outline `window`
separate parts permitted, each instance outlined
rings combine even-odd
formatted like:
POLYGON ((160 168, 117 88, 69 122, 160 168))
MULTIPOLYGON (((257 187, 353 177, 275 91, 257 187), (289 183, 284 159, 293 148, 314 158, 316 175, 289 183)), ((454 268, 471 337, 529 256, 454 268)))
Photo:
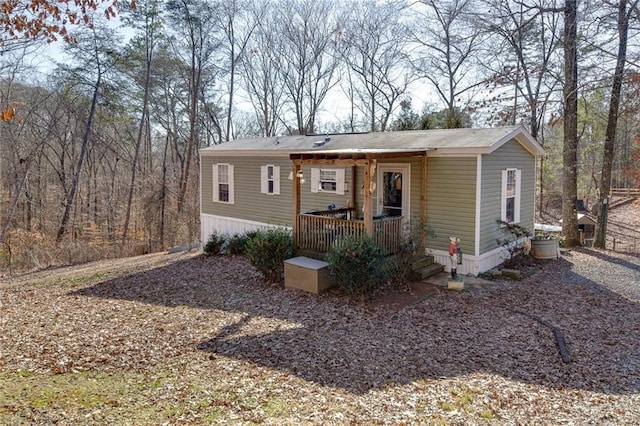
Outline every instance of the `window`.
POLYGON ((280 194, 280 166, 266 165, 261 167, 261 193, 277 195, 280 194))
POLYGON ((337 189, 337 174, 336 170, 320 169, 319 180, 319 190, 325 192, 335 192, 337 189))
POLYGON ((506 222, 511 223, 517 223, 520 221, 521 175, 521 170, 513 169, 502 170, 502 186, 501 219, 506 222))
POLYGON ((227 164, 213 164, 213 201, 216 202, 234 204, 234 166, 227 164))
POLYGON ((335 169, 313 168, 311 170, 311 192, 324 192, 335 193, 341 195, 345 195, 345 169, 335 169))

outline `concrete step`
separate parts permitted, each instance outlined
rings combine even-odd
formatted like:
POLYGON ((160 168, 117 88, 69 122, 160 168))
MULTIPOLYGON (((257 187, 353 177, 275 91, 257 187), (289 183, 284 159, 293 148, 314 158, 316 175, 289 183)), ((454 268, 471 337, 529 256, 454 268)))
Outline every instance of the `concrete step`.
POLYGON ((440 273, 444 271, 444 266, 435 262, 430 265, 417 270, 414 270, 412 275, 415 280, 423 280, 440 273))

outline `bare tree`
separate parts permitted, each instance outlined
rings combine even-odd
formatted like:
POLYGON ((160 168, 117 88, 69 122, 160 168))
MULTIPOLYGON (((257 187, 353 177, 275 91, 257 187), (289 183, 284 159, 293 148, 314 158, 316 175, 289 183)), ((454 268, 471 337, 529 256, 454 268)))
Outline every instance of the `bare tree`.
POLYGON ((131 175, 125 217, 122 234, 122 243, 126 243, 129 226, 134 191, 135 187, 139 156, 144 134, 143 133, 148 126, 149 120, 149 101, 151 86, 151 80, 153 60, 157 34, 159 29, 160 19, 159 3, 155 0, 152 0, 138 5, 137 9, 133 10, 131 18, 129 22, 140 30, 139 38, 134 40, 134 43, 138 45, 143 54, 144 71, 141 83, 143 92, 140 117, 133 159, 131 167, 131 175))
POLYGON ((579 244, 578 226, 576 212, 577 190, 577 152, 578 146, 577 109, 578 72, 577 53, 577 0, 565 0, 564 17, 564 35, 563 40, 564 48, 565 70, 564 103, 564 133, 563 156, 563 180, 562 213, 563 221, 562 228, 565 239, 565 246, 572 247, 579 244))
POLYGON ((523 98, 524 109, 528 112, 528 128, 533 137, 537 138, 546 113, 546 107, 559 82, 553 61, 561 42, 559 9, 555 4, 557 0, 537 0, 528 5, 518 1, 489 0, 486 5, 487 11, 482 17, 483 28, 496 37, 489 39, 498 43, 493 45, 503 47, 500 51, 502 60, 498 60, 499 68, 493 67, 490 60, 483 65, 488 67, 497 80, 510 83, 514 86, 512 122, 516 123, 519 95, 523 98))
POLYGON ((402 9, 394 2, 373 3, 366 1, 360 1, 347 4, 341 19, 342 24, 337 35, 340 54, 348 69, 349 76, 348 80, 349 86, 346 91, 350 96, 351 103, 365 115, 371 131, 385 131, 399 99, 405 93, 410 82, 408 57, 406 53, 407 35, 406 29, 402 23, 402 9))
POLYGON ((627 0, 620 0, 618 4, 617 24, 618 34, 618 50, 615 71, 613 77, 605 140, 603 150, 603 161, 598 194, 599 198, 598 202, 599 212, 596 225, 595 236, 593 246, 599 248, 605 248, 609 199, 617 129, 624 73, 626 60, 630 14, 636 12, 637 0, 628 3, 627 0))
POLYGON ((234 106, 234 96, 237 90, 236 79, 242 64, 246 59, 247 53, 247 47, 254 32, 258 25, 258 21, 261 17, 249 12, 249 8, 252 4, 244 0, 231 0, 223 3, 222 10, 221 30, 224 35, 224 41, 221 46, 224 51, 224 58, 221 62, 225 64, 221 74, 226 75, 226 95, 227 99, 224 136, 224 141, 229 141, 232 136, 232 114, 234 106))
POLYGON ((279 15, 279 26, 273 30, 280 32, 282 43, 282 75, 288 100, 295 114, 296 132, 302 134, 315 132, 317 114, 328 92, 337 82, 335 75, 338 63, 333 51, 336 27, 333 0, 307 0, 295 1, 289 0, 282 3, 279 15))
POLYGON ((462 98, 471 98, 473 90, 485 80, 474 75, 478 70, 476 56, 482 47, 483 34, 478 26, 471 24, 476 8, 474 0, 448 0, 444 1, 428 0, 420 0, 413 11, 414 18, 412 39, 415 45, 413 62, 414 68, 419 75, 429 81, 446 107, 448 114, 445 123, 446 128, 460 127, 459 110, 462 98))
MULTIPOLYGON (((36 138, 36 144, 20 144, 21 134, 25 131, 24 126, 17 125, 11 120, 0 120, 0 195, 7 196, 11 199, 4 216, 0 230, 0 244, 4 241, 13 219, 21 197, 27 194, 26 188, 28 184, 29 173, 35 158, 41 154, 44 143, 41 138, 36 138), (2 179, 6 182, 8 188, 14 188, 9 190, 7 194, 2 193, 3 188, 2 179)), ((23 86, 16 82, 19 73, 26 67, 25 59, 32 51, 33 42, 20 43, 20 49, 17 45, 7 53, 8 59, 0 68, 0 72, 3 80, 0 86, 0 109, 4 111, 13 110, 18 98, 22 98, 21 105, 25 103, 25 90, 21 90, 23 86)), ((29 109, 20 114, 35 115, 34 111, 40 103, 40 99, 29 99, 35 101, 29 109)), ((30 228, 30 219, 26 225, 30 228)), ((31 203, 27 203, 29 210, 31 203)), ((19 120, 23 121, 24 117, 19 120)))
MULTIPOLYGON (((493 61, 488 61, 483 65, 489 68, 494 76, 492 80, 496 84, 512 85, 514 89, 510 123, 515 124, 520 117, 519 111, 524 110, 523 116, 528 113, 528 128, 533 137, 544 145, 543 129, 542 125, 547 115, 551 98, 558 94, 556 88, 560 83, 559 72, 553 60, 558 53, 561 38, 560 29, 561 17, 557 12, 561 10, 556 4, 557 0, 536 0, 527 5, 518 0, 511 1, 489 0, 486 5, 488 11, 482 15, 482 24, 491 35, 489 40, 496 40, 499 54, 498 67, 493 66, 493 61)), ((542 210, 544 195, 544 156, 539 159, 538 205, 542 210)))
POLYGON ((76 59, 84 61, 76 68, 65 67, 65 71, 75 76, 92 90, 91 101, 84 129, 80 151, 73 174, 70 188, 66 198, 65 208, 61 223, 57 233, 56 241, 60 242, 66 233, 71 213, 73 208, 81 173, 90 141, 92 127, 105 74, 113 64, 112 51, 110 47, 114 38, 113 31, 97 24, 92 29, 77 35, 78 43, 73 45, 69 45, 68 48, 76 59), (92 75, 85 76, 86 70, 93 70, 92 75))
POLYGON ((281 73, 283 68, 281 52, 283 49, 282 42, 276 30, 276 22, 272 20, 273 14, 268 5, 257 6, 254 10, 255 19, 258 25, 250 43, 250 47, 242 64, 244 88, 252 105, 262 136, 268 137, 277 135, 279 122, 283 115, 284 95, 284 80, 281 73))
POLYGON ((184 141, 188 140, 190 127, 189 120, 189 108, 191 104, 189 100, 189 79, 184 77, 185 65, 183 59, 174 53, 175 49, 170 43, 160 43, 154 60, 153 73, 153 89, 151 93, 151 105, 150 114, 153 120, 161 127, 164 134, 155 138, 161 151, 160 165, 161 169, 158 181, 159 188, 156 188, 158 206, 161 212, 158 232, 161 246, 181 241, 182 237, 176 228, 177 220, 184 219, 185 215, 178 214, 175 208, 180 190, 181 177, 185 168, 185 158, 186 154, 184 141))
POLYGON ((185 63, 187 67, 188 94, 189 98, 188 114, 189 128, 184 155, 185 160, 181 172, 177 208, 179 214, 183 211, 192 165, 199 143, 198 137, 199 133, 198 126, 200 98, 199 97, 203 88, 203 74, 209 63, 209 59, 220 43, 215 37, 215 30, 216 14, 214 8, 207 2, 199 0, 170 0, 167 5, 170 19, 173 24, 181 28, 180 38, 174 38, 176 53, 182 52, 186 54, 185 63))

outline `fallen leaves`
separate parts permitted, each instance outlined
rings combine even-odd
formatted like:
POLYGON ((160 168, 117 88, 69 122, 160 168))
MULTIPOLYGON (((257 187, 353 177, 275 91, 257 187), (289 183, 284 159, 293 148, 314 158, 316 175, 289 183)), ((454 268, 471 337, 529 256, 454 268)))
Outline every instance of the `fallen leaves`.
POLYGON ((220 422, 282 424, 410 424, 434 422, 461 424, 507 423, 514 424, 603 423, 632 424, 640 422, 640 292, 638 259, 608 252, 575 251, 522 282, 501 282, 491 287, 456 294, 435 288, 426 299, 401 309, 353 301, 336 291, 316 296, 263 283, 258 274, 240 257, 153 256, 111 261, 19 277, 0 283, 0 422, 23 421, 39 423, 213 423, 220 422), (550 329, 512 310, 529 312, 563 331, 573 362, 562 364, 550 329), (55 395, 77 393, 77 398, 25 399, 18 385, 34 388, 43 384, 55 395))

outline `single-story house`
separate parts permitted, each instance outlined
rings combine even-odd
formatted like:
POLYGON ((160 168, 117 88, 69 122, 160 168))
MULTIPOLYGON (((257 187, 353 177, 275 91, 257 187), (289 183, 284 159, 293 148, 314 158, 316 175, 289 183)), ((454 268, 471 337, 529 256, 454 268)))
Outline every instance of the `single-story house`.
POLYGON ((212 232, 235 234, 270 226, 293 228, 296 248, 325 251, 341 235, 365 232, 375 236, 391 253, 398 248, 400 238, 408 230, 425 224, 436 233, 435 237, 422 234, 422 242, 438 262, 449 268, 448 236, 458 236, 463 254, 463 264, 458 266, 458 273, 477 275, 501 263, 506 253, 497 244, 495 239, 504 237, 496 221, 500 219, 534 229, 536 157, 543 154, 543 147, 521 126, 479 129, 463 129, 287 136, 236 140, 200 150, 201 238, 205 242, 212 232))

